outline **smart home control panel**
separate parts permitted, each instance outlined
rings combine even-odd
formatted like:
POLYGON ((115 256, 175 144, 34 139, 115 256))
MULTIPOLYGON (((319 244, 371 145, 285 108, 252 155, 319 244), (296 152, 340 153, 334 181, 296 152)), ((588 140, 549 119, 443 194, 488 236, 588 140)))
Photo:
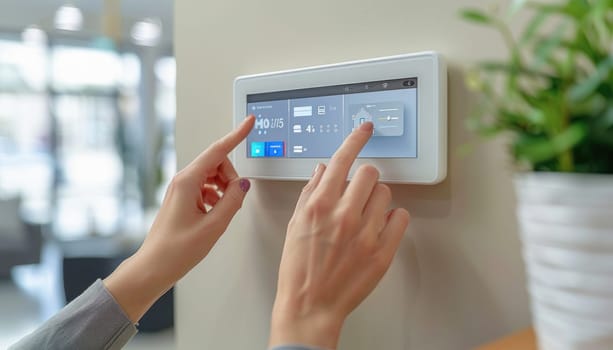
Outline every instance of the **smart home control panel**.
POLYGON ((433 52, 380 58, 279 72, 237 77, 234 87, 234 120, 237 125, 250 113, 256 117, 254 128, 233 156, 240 176, 269 179, 298 180, 308 179, 318 162, 327 162, 349 134, 361 124, 368 121, 374 124, 373 136, 361 152, 353 170, 362 163, 371 163, 380 170, 382 182, 434 184, 442 181, 446 175, 447 120, 446 109, 446 69, 441 56, 433 52))

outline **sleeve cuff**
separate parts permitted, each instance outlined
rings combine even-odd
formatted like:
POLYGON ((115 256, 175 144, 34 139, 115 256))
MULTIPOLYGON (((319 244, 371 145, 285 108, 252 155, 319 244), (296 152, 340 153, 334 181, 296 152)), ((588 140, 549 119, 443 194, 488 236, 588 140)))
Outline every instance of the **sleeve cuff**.
POLYGON ((310 346, 297 344, 289 344, 291 345, 286 345, 276 346, 272 348, 268 349, 271 350, 330 350, 317 347, 310 346))
POLYGON ((137 332, 135 325, 130 321, 120 306, 106 289, 101 280, 98 280, 84 292, 53 317, 47 321, 38 329, 10 348, 13 349, 114 349, 121 349, 137 332))

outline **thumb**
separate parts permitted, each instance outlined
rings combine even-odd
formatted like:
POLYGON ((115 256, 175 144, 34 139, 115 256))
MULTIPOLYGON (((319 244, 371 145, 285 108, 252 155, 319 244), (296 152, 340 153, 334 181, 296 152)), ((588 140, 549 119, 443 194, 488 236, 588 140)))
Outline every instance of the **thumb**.
POLYGON ((215 221, 215 225, 218 225, 225 230, 236 213, 241 207, 245 197, 251 186, 250 181, 245 178, 236 178, 229 182, 223 195, 207 215, 207 217, 215 221))

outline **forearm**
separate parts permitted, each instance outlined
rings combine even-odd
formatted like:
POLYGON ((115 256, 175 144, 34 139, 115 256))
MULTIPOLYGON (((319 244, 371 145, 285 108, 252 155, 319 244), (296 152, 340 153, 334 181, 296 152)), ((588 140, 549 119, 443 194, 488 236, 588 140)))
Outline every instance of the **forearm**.
POLYGON ((302 345, 281 345, 283 346, 279 346, 271 348, 269 349, 271 350, 327 350, 325 349, 302 345))

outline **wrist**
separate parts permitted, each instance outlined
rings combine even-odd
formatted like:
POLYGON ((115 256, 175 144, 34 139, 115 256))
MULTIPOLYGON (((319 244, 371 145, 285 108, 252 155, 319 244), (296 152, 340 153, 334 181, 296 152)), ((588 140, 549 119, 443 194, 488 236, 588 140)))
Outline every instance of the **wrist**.
POLYGON ((269 345, 271 347, 282 345, 297 344, 309 346, 313 346, 324 349, 336 349, 344 321, 344 318, 336 316, 333 312, 326 310, 319 312, 313 312, 303 313, 287 305, 281 305, 277 302, 275 302, 272 315, 269 345))
POLYGON ((146 258, 138 252, 122 262, 112 274, 105 278, 103 282, 108 291, 115 299, 132 322, 137 323, 147 310, 173 285, 161 280, 154 267, 147 263, 146 258))

